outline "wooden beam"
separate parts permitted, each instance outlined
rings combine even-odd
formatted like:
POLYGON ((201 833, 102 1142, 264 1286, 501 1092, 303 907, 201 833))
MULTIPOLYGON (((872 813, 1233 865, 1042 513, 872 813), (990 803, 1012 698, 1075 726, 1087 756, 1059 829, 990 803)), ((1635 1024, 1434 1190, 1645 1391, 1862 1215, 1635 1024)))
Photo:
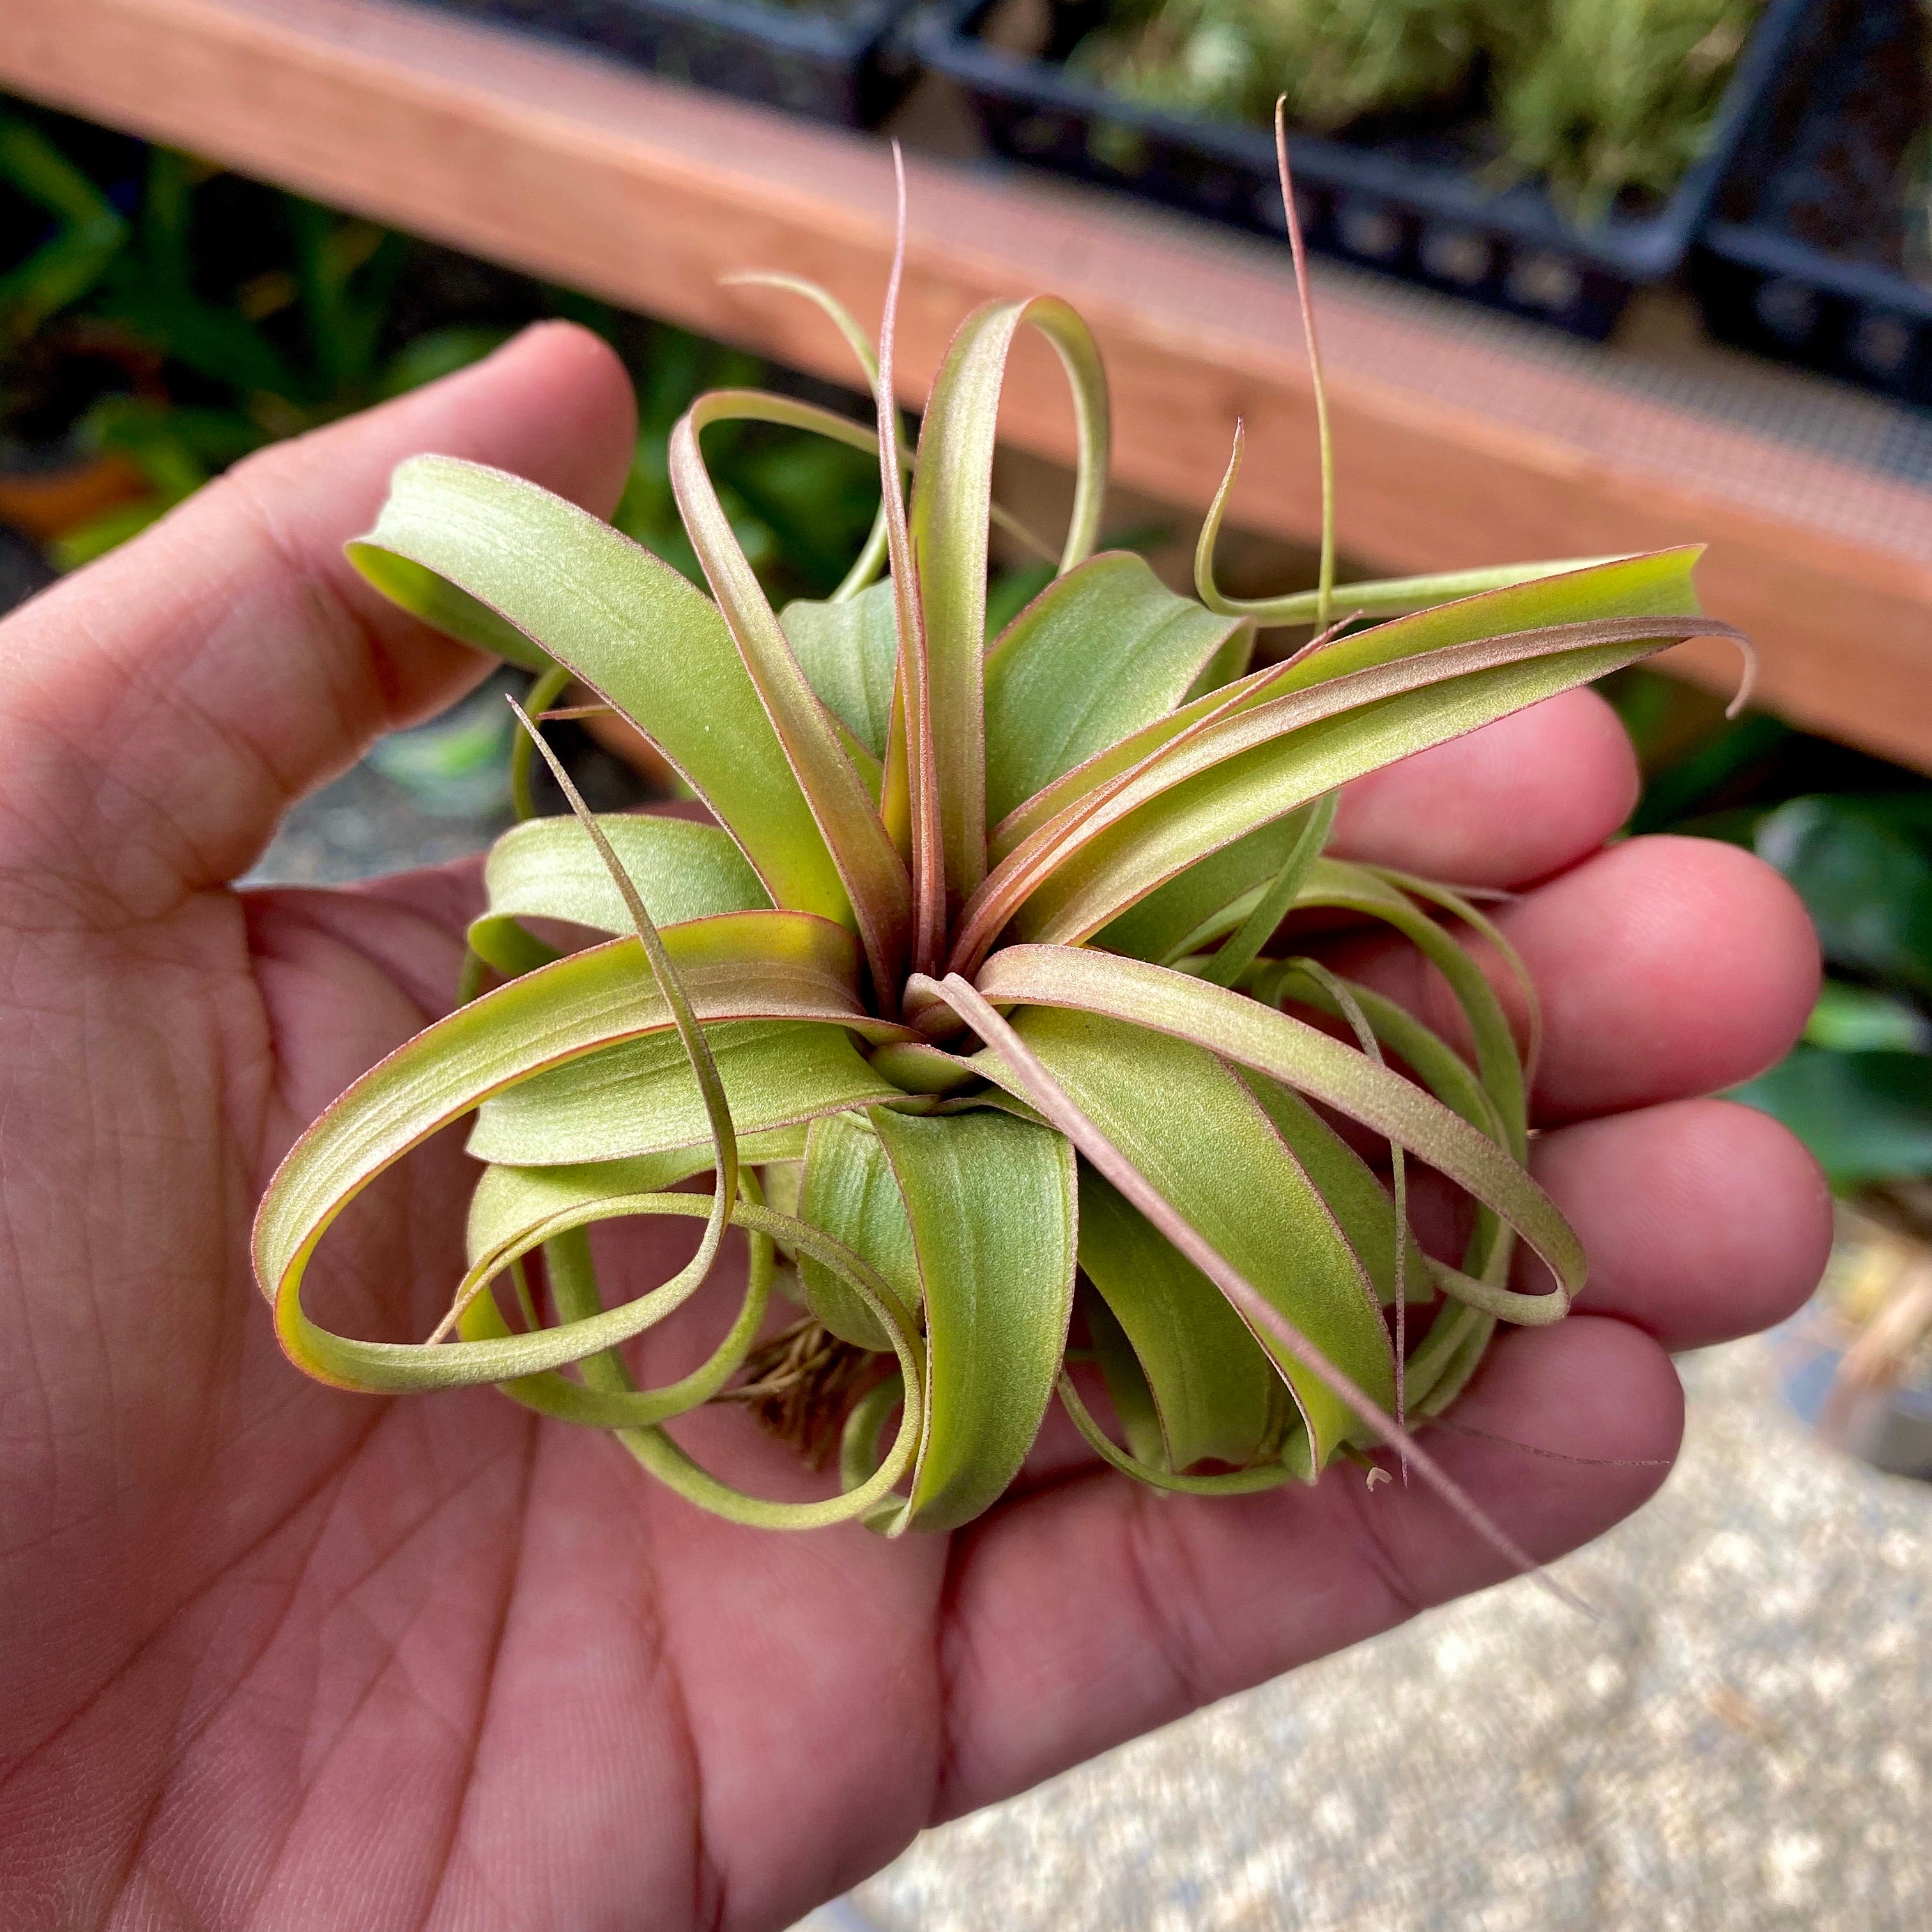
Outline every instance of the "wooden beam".
MULTIPOLYGON (((385 0, 6 0, 0 9, 0 84, 403 227, 844 380, 853 372, 831 330, 802 304, 770 292, 720 286, 722 273, 759 266, 812 276, 876 319, 891 244, 892 175, 884 144, 662 84, 602 62, 385 0)), ((1393 571, 1709 542, 1702 581, 1709 608, 1751 631, 1762 655, 1762 700, 1802 724, 1932 770, 1932 492, 1635 394, 1602 371, 1526 349, 1513 333, 1442 326, 1418 306, 1324 276, 1321 309, 1339 450, 1340 541, 1346 552, 1393 571)), ((1310 392, 1282 250, 1048 180, 914 157, 908 287, 898 352, 909 399, 923 393, 958 317, 988 297, 1050 290, 1074 302, 1100 336, 1115 387, 1118 472, 1126 483, 1180 505, 1201 507, 1220 478, 1235 419, 1246 421, 1250 454, 1233 513, 1250 526, 1305 539, 1317 526, 1310 392)), ((1063 460, 1071 452, 1071 419, 1050 355, 1016 356, 1004 429, 1014 444, 1063 460)), ((1724 652, 1686 647, 1678 668, 1714 683, 1734 675, 1724 652)))

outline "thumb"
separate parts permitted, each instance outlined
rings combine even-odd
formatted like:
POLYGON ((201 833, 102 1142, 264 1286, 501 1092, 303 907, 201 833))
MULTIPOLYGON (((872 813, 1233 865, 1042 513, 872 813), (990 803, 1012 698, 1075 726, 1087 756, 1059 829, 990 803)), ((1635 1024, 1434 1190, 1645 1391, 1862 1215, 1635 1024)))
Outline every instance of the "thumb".
POLYGON ((349 765, 380 733, 427 714, 476 680, 483 661, 404 615, 362 582, 342 556, 343 543, 372 524, 394 465, 411 454, 440 452, 512 470, 602 514, 614 505, 628 468, 637 421, 628 379, 615 354, 587 331, 553 322, 530 329, 485 361, 415 393, 248 458, 136 539, 49 590, 0 624, 0 870, 18 886, 43 880, 70 913, 84 907, 114 918, 159 916, 193 890, 238 877, 260 854, 289 805, 349 765))

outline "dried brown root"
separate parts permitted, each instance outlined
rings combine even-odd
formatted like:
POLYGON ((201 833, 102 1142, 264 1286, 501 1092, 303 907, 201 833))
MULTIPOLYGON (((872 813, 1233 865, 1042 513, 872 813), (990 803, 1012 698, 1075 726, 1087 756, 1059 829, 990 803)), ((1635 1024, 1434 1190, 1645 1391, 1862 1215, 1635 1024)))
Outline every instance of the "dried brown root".
POLYGON ((891 1360, 842 1340, 813 1317, 808 1316, 783 1330, 748 1354, 744 1368, 746 1379, 722 1391, 713 1400, 743 1403, 766 1432, 796 1448, 812 1468, 821 1468, 836 1450, 846 1419, 860 1397, 877 1382, 891 1360))

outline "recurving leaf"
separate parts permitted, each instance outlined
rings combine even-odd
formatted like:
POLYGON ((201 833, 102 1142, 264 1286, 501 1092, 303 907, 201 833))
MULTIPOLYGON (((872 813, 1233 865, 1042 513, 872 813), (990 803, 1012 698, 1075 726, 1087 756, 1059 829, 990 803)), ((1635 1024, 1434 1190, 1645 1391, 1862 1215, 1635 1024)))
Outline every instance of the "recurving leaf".
POLYGON ((834 721, 806 676, 740 544, 703 464, 698 437, 706 425, 754 414, 770 419, 757 399, 728 392, 700 398, 674 427, 669 442, 669 475, 683 522, 747 673, 844 886, 877 986, 892 987, 907 957, 912 920, 911 881, 864 781, 842 744, 834 721))
MULTIPOLYGON (((257 1217, 254 1246, 258 1276, 273 1300, 285 1346, 313 1372, 357 1387, 420 1387, 418 1352, 405 1346, 346 1342, 314 1328, 299 1308, 299 1282, 313 1247, 334 1216, 377 1175, 422 1140, 520 1079, 620 1041, 670 1028, 670 1006, 649 984, 635 940, 616 940, 528 974, 460 1008, 416 1036, 353 1084, 298 1142, 279 1170, 257 1217)), ((880 1039, 906 1037, 904 1030, 866 1016, 850 988, 854 947, 838 928, 804 914, 767 912, 702 920, 666 931, 663 943, 678 964, 700 1022, 758 1017, 814 1020, 880 1039)), ((553 1360, 529 1361, 530 1350, 440 1351, 439 1385, 489 1381, 577 1358, 567 1341, 553 1360)))
POLYGON ((1055 580, 1021 611, 987 652, 985 664, 987 820, 997 823, 1060 776, 1166 714, 1198 691, 1216 688, 1244 670, 1252 632, 1243 620, 1218 617, 1166 589, 1142 557, 1124 551, 1096 555, 1055 580))
MULTIPOLYGON (((1015 1030, 1084 1112, 1180 1214, 1306 1334, 1335 1367, 1384 1408, 1394 1402, 1394 1369, 1388 1337, 1366 1272, 1333 1213, 1253 1096, 1226 1065, 1192 1042, 1074 1010, 1042 1006, 1016 1016, 1015 1030)), ((1298 1361, 1282 1356, 1270 1336, 1256 1339, 1277 1358, 1308 1425, 1318 1468, 1355 1425, 1355 1417, 1298 1361)))
POLYGON ((871 1119, 900 1184, 923 1288, 928 1382, 928 1432, 911 1493, 909 1521, 916 1527, 945 1530, 969 1520, 994 1502, 1013 1480, 1039 1432, 1064 1348, 1073 1291, 1077 1214, 1073 1151, 1060 1134, 1001 1111, 980 1109, 925 1119, 880 1110, 871 1119))
POLYGON ((1097 533, 1108 465, 1109 428, 1106 377, 1090 334, 1077 314, 1054 298, 987 303, 962 323, 936 379, 923 420, 909 520, 910 550, 917 571, 928 668, 929 713, 949 910, 977 889, 986 868, 984 673, 986 571, 993 457, 1000 386, 1012 340, 1023 323, 1038 328, 1059 354, 1074 394, 1078 456, 1075 504, 1060 568, 1068 571, 1089 554, 1097 533))
MULTIPOLYGON (((1283 1434, 1299 1421, 1286 1402, 1281 1375, 1213 1283, 1184 1258, 1090 1167, 1080 1175, 1080 1263, 1116 1325, 1151 1405, 1156 1438, 1138 1441, 1132 1412, 1123 1415, 1130 1447, 1142 1461, 1156 1461, 1177 1474, 1210 1460, 1240 1468, 1262 1460, 1279 1461, 1283 1434)), ((1118 1408, 1123 1406, 1117 1369, 1106 1377, 1118 1408)), ((1104 1333, 1095 1337, 1104 1352, 1104 1333)))
POLYGON ((562 664, 638 727, 705 800, 744 851, 777 904, 851 925, 852 904, 802 790, 718 609, 670 566, 586 512, 524 480, 454 458, 424 456, 400 465, 374 530, 350 547, 350 560, 380 590, 430 622, 500 655, 505 625, 562 664), (494 631, 459 620, 452 590, 498 620, 494 631))
MULTIPOLYGON (((520 920, 533 918, 565 922, 613 934, 628 930, 628 914, 601 856, 582 826, 572 817, 527 820, 499 837, 485 861, 484 878, 490 910, 470 927, 469 944, 498 970, 514 975, 556 957, 554 950, 523 928, 520 920)), ((770 908, 770 896, 742 853, 722 830, 667 818, 613 814, 599 819, 601 827, 661 927, 722 914, 770 908)))
MULTIPOLYGON (((1212 740, 1168 760, 1095 812, 1027 891, 988 895, 988 908, 970 936, 974 943, 1012 899, 1012 926, 1021 938, 1066 944, 1084 939, 1190 863, 1358 777, 1635 662, 1684 635, 1727 628, 1679 619, 1661 637, 1653 632, 1633 640, 1541 650, 1520 662, 1484 664, 1452 680, 1402 690, 1414 660, 1360 674, 1365 684, 1388 680, 1397 693, 1342 707, 1352 694, 1340 681, 1276 700, 1282 709, 1264 718, 1258 711, 1231 719, 1212 740)), ((1495 646, 1474 646, 1468 655, 1478 662, 1498 654, 1495 646)), ((963 963, 974 956, 963 938, 954 956, 963 963)), ((1022 884, 1033 876, 1015 868, 1022 884)))
POLYGON ((1414 1084, 1315 1028, 1234 993, 1162 968, 1072 948, 1021 945, 1002 950, 982 969, 977 990, 995 1006, 1053 1007, 1108 1017, 1188 1040, 1334 1108, 1438 1169, 1514 1227, 1551 1268, 1558 1286, 1547 1300, 1559 1314, 1584 1280, 1587 1264, 1576 1236, 1546 1195, 1504 1150, 1414 1084))

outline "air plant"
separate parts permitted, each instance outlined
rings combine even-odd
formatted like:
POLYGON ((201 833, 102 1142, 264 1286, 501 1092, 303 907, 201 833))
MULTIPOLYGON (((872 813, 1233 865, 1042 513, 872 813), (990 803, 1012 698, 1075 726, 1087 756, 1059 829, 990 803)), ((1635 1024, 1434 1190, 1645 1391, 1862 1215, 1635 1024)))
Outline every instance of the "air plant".
POLYGON ((386 1394, 489 1383, 542 1414, 613 1432, 644 1468, 697 1505, 746 1523, 794 1528, 859 1518, 885 1534, 966 1523, 1012 1483, 1055 1396, 1106 1462, 1155 1488, 1210 1495, 1263 1490, 1389 1443, 1518 1563, 1526 1560, 1456 1492, 1410 1429, 1454 1402, 1501 1322, 1559 1319, 1585 1278, 1577 1238, 1524 1168, 1534 1018, 1520 1039, 1471 946, 1486 942, 1534 997, 1502 934, 1454 886, 1324 854, 1341 784, 1693 635, 1736 633, 1696 614, 1690 550, 1334 586, 1326 402, 1320 404, 1327 534, 1317 591, 1244 604, 1218 591, 1213 554, 1240 446, 1202 535, 1191 598, 1128 554, 1094 554, 1108 457, 1108 393, 1094 338, 1056 298, 990 302, 961 324, 933 385, 914 451, 901 440, 892 367, 902 230, 878 352, 832 297, 806 290, 851 342, 875 396, 877 431, 792 398, 743 390, 702 397, 673 432, 670 479, 712 597, 588 514, 514 476, 439 456, 406 461, 354 562, 388 597, 456 638, 587 688, 646 735, 715 814, 715 824, 615 815, 576 814, 518 824, 490 853, 461 1004, 351 1085, 290 1153, 260 1210, 254 1262, 286 1352, 324 1382, 386 1394), (304 1311, 301 1284, 316 1242, 362 1189, 426 1138, 464 1118, 481 1172, 448 1315, 426 1340, 376 1342, 328 1331, 304 1311), (784 424, 878 453, 884 494, 872 540, 834 596, 772 611, 722 510, 699 445, 708 424, 784 424), (983 632, 997 407, 1007 351, 1022 326, 1046 336, 1070 378, 1079 437, 1078 482, 1057 577, 987 645, 983 632), (739 1400, 802 1440, 838 1431, 838 1491, 804 1503, 751 1496, 699 1466, 665 1427, 704 1403, 739 1400), (1285 919, 1308 910, 1382 925, 1414 945, 1448 982, 1468 1026, 1466 1050, 1298 950, 1285 919), (621 1350, 695 1294, 735 1226, 749 1251, 743 1300, 708 1360, 668 1386, 638 1388, 621 1350), (664 1215, 703 1220, 696 1256, 660 1286, 606 1307, 587 1236, 598 1224, 664 1215), (1468 1247, 1453 1264, 1424 1252, 1408 1226, 1406 1164, 1421 1160, 1474 1204, 1468 1247), (1316 643, 1282 663, 1249 668, 1255 625, 1314 622, 1316 643), (1551 1271, 1547 1291, 1510 1286, 1519 1241, 1551 1271), (772 1292, 782 1286, 802 1318, 761 1344, 772 1292), (560 955, 556 922, 610 936, 560 955), (1389 1186, 1358 1149, 1388 1143, 1389 1186), (1096 1413, 1094 1361, 1118 1429, 1096 1413), (1068 1346, 1080 1281, 1085 1342, 1068 1346))

